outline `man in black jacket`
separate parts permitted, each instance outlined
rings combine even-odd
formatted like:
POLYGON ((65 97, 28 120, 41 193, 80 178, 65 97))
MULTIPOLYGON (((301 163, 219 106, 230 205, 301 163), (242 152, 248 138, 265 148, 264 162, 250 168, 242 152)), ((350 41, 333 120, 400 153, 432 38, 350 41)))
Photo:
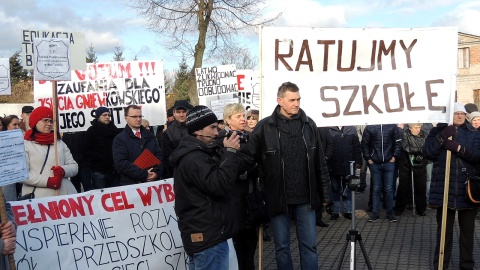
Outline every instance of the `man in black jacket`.
POLYGON ((163 133, 162 144, 162 150, 166 161, 165 164, 165 169, 164 178, 171 178, 173 175, 173 166, 170 164, 169 159, 170 154, 176 149, 180 142, 181 138, 187 134, 187 128, 185 123, 188 110, 192 107, 187 100, 177 100, 173 107, 173 114, 174 118, 175 118, 163 133))
POLYGON ((294 269, 290 251, 290 222, 293 214, 295 216, 300 254, 301 269, 318 269, 318 257, 316 245, 316 219, 315 212, 322 204, 327 205, 331 196, 330 181, 323 151, 316 124, 300 108, 300 95, 298 86, 290 82, 285 82, 279 88, 277 94, 277 106, 271 116, 265 118, 257 124, 249 141, 240 151, 247 164, 252 166, 255 162, 259 164, 260 176, 265 194, 265 201, 267 210, 270 216, 270 223, 274 232, 276 261, 278 269, 294 269))
POLYGON ((186 123, 189 134, 185 135, 174 152, 170 155, 170 161, 175 167, 174 171, 175 211, 178 217, 178 226, 180 231, 184 249, 188 256, 189 269, 228 269, 229 250, 227 240, 234 235, 234 211, 230 196, 232 187, 237 177, 238 169, 240 163, 235 154, 240 147, 239 136, 235 134, 223 140, 223 149, 214 143, 218 135, 217 126, 217 119, 214 113, 208 108, 204 106, 197 106, 188 111, 186 123))
POLYGON ((383 189, 385 193, 384 201, 386 199, 387 219, 391 222, 398 222, 393 213, 393 191, 394 179, 395 161, 399 158, 402 144, 401 140, 401 130, 394 124, 388 124, 386 125, 368 125, 365 129, 362 138, 361 147, 364 159, 368 162, 369 169, 371 174, 371 182, 373 186, 373 213, 367 222, 374 222, 379 220, 380 208, 380 197, 383 189))
POLYGON ((94 190, 95 189, 100 189, 108 187, 116 186, 118 181, 118 175, 115 174, 112 150, 112 146, 114 138, 119 132, 118 128, 114 124, 111 120, 111 114, 109 109, 105 107, 100 107, 95 110, 95 118, 92 122, 86 133, 85 140, 84 153, 91 162, 91 177, 94 190))
POLYGON ((141 108, 136 105, 130 105, 124 109, 125 119, 127 123, 124 130, 115 137, 113 141, 113 154, 115 169, 119 172, 120 176, 119 185, 128 185, 146 182, 150 181, 154 181, 161 178, 163 174, 163 159, 162 152, 155 137, 152 132, 144 128, 141 124, 143 116, 141 108), (142 169, 134 164, 133 163, 147 148, 161 163, 160 165, 147 169, 142 169))

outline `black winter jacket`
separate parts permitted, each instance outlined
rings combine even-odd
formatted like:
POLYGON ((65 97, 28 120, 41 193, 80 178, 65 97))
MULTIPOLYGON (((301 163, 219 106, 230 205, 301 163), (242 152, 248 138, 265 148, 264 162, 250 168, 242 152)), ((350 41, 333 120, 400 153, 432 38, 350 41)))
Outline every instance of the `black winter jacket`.
MULTIPOLYGON (((277 114, 280 114, 278 105, 272 115, 261 120, 256 126, 247 144, 240 151, 247 166, 252 167, 255 163, 259 163, 260 175, 264 191, 266 206, 270 216, 274 216, 288 212, 288 208, 285 189, 283 156, 289 154, 283 152, 280 148, 280 143, 279 138, 280 134, 277 114)), ((331 195, 330 180, 326 165, 324 152, 320 140, 316 124, 300 109, 300 118, 302 122, 302 127, 303 137, 307 151, 309 186, 309 199, 311 208, 316 209, 320 207, 321 202, 328 203, 331 195)))
POLYGON ((420 130, 420 133, 416 136, 413 135, 409 129, 402 131, 402 148, 401 155, 399 159, 399 163, 406 171, 410 171, 411 163, 410 156, 413 156, 413 162, 414 168, 418 167, 421 168, 426 166, 428 162, 426 158, 423 157, 422 153, 422 149, 425 143, 425 140, 428 135, 424 130, 420 130))
POLYGON ((141 139, 135 136, 131 128, 127 124, 124 130, 115 137, 113 143, 113 155, 115 168, 121 176, 119 185, 126 185, 146 182, 148 175, 147 170, 141 169, 135 165, 133 163, 142 152, 147 149, 162 162, 155 170, 159 180, 163 175, 163 165, 164 161, 161 149, 153 133, 141 126, 140 129, 141 135, 141 139))
POLYGON ((388 162, 394 157, 397 161, 400 156, 402 144, 401 141, 401 130, 394 124, 387 124, 385 125, 367 125, 364 131, 362 138, 361 147, 364 159, 367 161, 370 160, 377 164, 388 162))
POLYGON ((352 126, 343 126, 341 130, 337 127, 330 127, 329 132, 332 138, 333 146, 333 154, 328 163, 331 174, 341 176, 351 175, 350 165, 350 161, 355 161, 355 164, 353 164, 353 169, 356 169, 355 165, 358 164, 362 165, 363 163, 360 145, 360 143, 357 132, 356 127, 352 126))
POLYGON ((164 157, 166 161, 165 164, 165 169, 164 178, 171 178, 173 175, 173 167, 170 163, 169 158, 172 152, 176 149, 179 144, 180 140, 188 133, 185 123, 180 123, 174 120, 163 133, 162 141, 162 145, 161 145, 164 157))
MULTIPOLYGON (((459 161, 461 159, 466 171, 470 175, 479 175, 474 166, 480 162, 480 133, 473 127, 469 124, 464 124, 456 129, 457 131, 452 140, 457 141, 461 146, 460 152, 451 154, 449 185, 448 196, 448 208, 453 209, 463 209, 475 207, 465 200, 466 186, 465 188, 466 176, 462 171, 462 167, 459 161)), ((448 125, 444 124, 438 124, 437 127, 433 128, 427 138, 423 150, 423 155, 428 159, 434 161, 432 175, 429 200, 429 204, 440 208, 443 204, 443 199, 445 179, 447 150, 444 149, 445 140, 439 133, 448 125)))
POLYGON ((185 135, 177 148, 170 156, 170 161, 175 168, 174 173, 175 211, 178 217, 178 225, 185 251, 190 256, 213 246, 230 238, 236 233, 234 229, 235 217, 230 194, 237 175, 240 162, 235 154, 215 146, 209 146, 191 135, 185 135))
POLYGON ((91 125, 86 132, 85 139, 85 145, 83 151, 86 157, 88 157, 91 162, 91 168, 93 172, 113 173, 114 167, 112 148, 113 141, 115 137, 119 132, 118 128, 111 121, 108 126, 103 124, 96 120, 91 121, 91 125))

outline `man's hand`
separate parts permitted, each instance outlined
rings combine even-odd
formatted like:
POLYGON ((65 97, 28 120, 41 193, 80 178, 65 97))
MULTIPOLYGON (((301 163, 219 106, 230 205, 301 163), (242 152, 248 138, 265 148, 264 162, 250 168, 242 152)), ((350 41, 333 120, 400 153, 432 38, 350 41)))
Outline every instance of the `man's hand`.
POLYGON ((356 165, 356 169, 361 169, 362 165, 363 164, 359 164, 357 163, 356 165))
POLYGON ((10 221, 6 222, 2 222, 0 225, 0 231, 2 239, 4 239, 11 238, 16 236, 16 232, 14 224, 10 221))
POLYGON ((149 182, 157 179, 157 174, 154 172, 152 172, 152 168, 148 170, 148 173, 147 182, 149 182))
POLYGON ((395 157, 391 157, 393 158, 389 161, 393 163, 394 161, 395 163, 395 157))
POLYGON ((374 163, 370 158, 368 161, 368 164, 373 164, 374 163))
POLYGON ((233 149, 239 150, 240 148, 240 136, 238 136, 235 130, 229 138, 224 138, 223 145, 224 143, 224 147, 231 148, 235 148, 233 149))

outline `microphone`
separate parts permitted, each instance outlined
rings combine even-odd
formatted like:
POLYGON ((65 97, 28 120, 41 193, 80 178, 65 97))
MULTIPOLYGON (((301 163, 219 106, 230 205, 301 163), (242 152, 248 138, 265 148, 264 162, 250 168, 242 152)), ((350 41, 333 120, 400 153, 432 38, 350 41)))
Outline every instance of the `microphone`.
POLYGON ((196 136, 206 137, 209 138, 214 138, 212 139, 227 137, 225 136, 217 137, 204 135, 196 134, 196 136))

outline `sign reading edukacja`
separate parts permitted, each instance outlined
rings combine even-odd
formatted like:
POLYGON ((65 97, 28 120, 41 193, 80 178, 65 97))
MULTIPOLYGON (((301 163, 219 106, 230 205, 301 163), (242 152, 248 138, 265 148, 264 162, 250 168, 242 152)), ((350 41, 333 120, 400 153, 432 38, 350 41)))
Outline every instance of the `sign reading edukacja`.
POLYGON ((164 269, 187 269, 186 264, 187 256, 183 248, 174 208, 175 195, 173 191, 173 179, 100 190, 95 190, 78 194, 34 199, 30 201, 19 201, 11 202, 16 221, 18 225, 15 257, 16 269, 25 269, 48 270, 52 269, 65 270, 102 269, 116 270, 135 269, 143 270, 164 269))
MULTIPOLYGON (((117 127, 123 128, 125 124, 124 109, 129 105, 137 105, 142 107, 142 113, 152 126, 165 123, 166 116, 163 65, 162 61, 127 61, 123 62, 116 62, 88 64, 86 70, 71 70, 71 81, 58 81, 57 86, 59 121, 60 130, 72 132, 87 130, 95 115, 95 109, 101 106, 109 108, 112 116, 112 120, 117 127)), ((34 90, 35 106, 43 106, 52 107, 51 81, 35 81, 34 90)))
POLYGON ((262 61, 263 71, 262 101, 264 115, 269 115, 277 105, 276 100, 277 89, 283 82, 290 81, 300 86, 301 108, 321 126, 423 122, 450 122, 453 114, 451 110, 454 100, 457 47, 457 28, 369 29, 288 28, 266 27, 262 29, 262 61))

